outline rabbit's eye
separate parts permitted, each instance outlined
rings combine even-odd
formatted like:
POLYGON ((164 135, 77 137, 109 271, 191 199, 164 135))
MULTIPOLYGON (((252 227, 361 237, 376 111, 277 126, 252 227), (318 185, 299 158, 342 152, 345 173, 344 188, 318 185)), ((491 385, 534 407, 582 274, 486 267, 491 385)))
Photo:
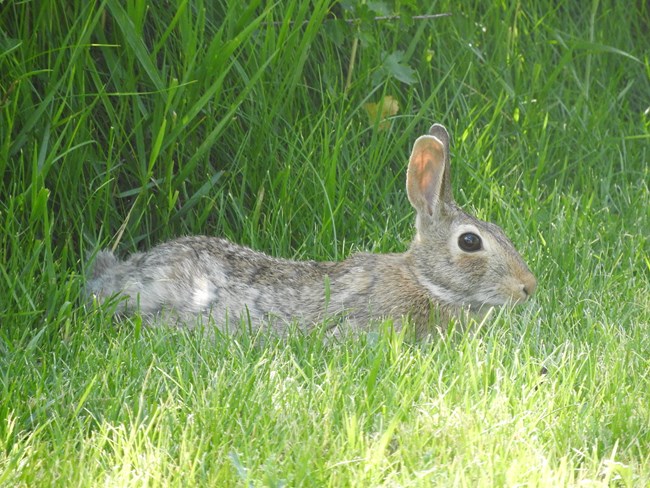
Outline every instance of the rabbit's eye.
POLYGON ((478 251, 482 249, 482 243, 481 239, 478 235, 469 232, 461 234, 458 240, 458 244, 461 249, 467 252, 473 252, 478 251))

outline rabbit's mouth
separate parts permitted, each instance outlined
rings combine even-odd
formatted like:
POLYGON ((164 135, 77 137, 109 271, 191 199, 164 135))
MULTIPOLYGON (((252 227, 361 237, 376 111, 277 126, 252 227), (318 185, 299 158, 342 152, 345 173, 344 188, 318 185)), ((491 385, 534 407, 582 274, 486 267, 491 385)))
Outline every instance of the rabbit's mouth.
POLYGON ((472 313, 479 312, 484 308, 497 307, 507 305, 515 305, 527 301, 530 295, 524 284, 512 283, 480 290, 473 293, 468 293, 467 290, 455 290, 445 286, 431 282, 425 278, 418 276, 418 281, 427 291, 432 298, 439 303, 462 308, 468 308, 472 313))
POLYGON ((486 290, 478 294, 472 301, 472 308, 483 306, 512 306, 526 302, 529 298, 531 294, 526 290, 524 285, 522 285, 504 288, 495 288, 490 290, 486 290))

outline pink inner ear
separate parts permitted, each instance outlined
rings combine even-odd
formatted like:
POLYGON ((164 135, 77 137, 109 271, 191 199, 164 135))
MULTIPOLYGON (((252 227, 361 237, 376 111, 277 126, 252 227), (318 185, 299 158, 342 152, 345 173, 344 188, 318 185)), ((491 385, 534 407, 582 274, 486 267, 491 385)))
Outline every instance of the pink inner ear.
POLYGON ((424 153, 420 153, 416 155, 414 162, 416 166, 416 171, 420 193, 424 196, 427 201, 430 201, 434 194, 434 179, 433 162, 430 154, 424 153))
POLYGON ((413 170, 414 179, 413 183, 415 187, 410 189, 415 191, 430 212, 432 205, 440 199, 440 195, 442 180, 442 173, 444 170, 444 151, 441 143, 433 138, 428 138, 417 141, 412 155, 410 164, 413 170))

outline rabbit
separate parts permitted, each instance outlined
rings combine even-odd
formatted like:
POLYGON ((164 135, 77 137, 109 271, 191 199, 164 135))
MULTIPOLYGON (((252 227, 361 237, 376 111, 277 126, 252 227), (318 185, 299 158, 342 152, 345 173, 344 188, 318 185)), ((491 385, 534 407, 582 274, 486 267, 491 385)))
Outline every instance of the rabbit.
POLYGON ((341 262, 296 261, 275 258, 217 237, 197 236, 181 237, 159 245, 147 252, 134 254, 122 262, 109 251, 98 252, 87 290, 96 302, 104 302, 111 296, 121 296, 116 312, 127 315, 137 309, 146 318, 191 325, 202 319, 211 319, 223 331, 237 323, 284 333, 292 323, 307 332, 319 324, 346 322, 353 330, 366 328, 373 321, 390 318, 398 329, 407 316, 420 337, 438 331, 452 318, 464 316, 463 311, 482 315, 491 307, 525 302, 536 291, 536 279, 500 227, 473 217, 459 208, 453 199, 450 175, 449 133, 441 124, 434 124, 427 134, 416 139, 411 153, 406 176, 407 196, 416 213, 414 239, 406 252, 387 254, 358 253, 341 262))

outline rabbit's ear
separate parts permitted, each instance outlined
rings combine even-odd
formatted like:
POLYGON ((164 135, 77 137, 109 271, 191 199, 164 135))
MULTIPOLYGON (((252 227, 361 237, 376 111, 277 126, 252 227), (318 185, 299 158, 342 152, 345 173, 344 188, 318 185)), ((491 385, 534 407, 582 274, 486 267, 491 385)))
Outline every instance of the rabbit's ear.
POLYGON ((450 137, 446 128, 442 124, 434 123, 429 130, 429 134, 435 137, 441 141, 443 145, 445 154, 445 168, 442 192, 443 197, 443 201, 449 202, 453 202, 453 193, 451 185, 450 168, 450 137))
POLYGON ((447 141, 442 140, 435 136, 429 135, 421 136, 415 141, 411 155, 407 172, 407 191, 409 200, 419 215, 433 216, 443 203, 453 203, 453 198, 450 185, 448 147, 445 143, 448 141, 448 135, 443 127, 436 124, 433 128, 438 127, 444 131, 447 141))
POLYGON ((449 134, 445 127, 440 124, 436 123, 430 127, 429 131, 429 135, 433 136, 440 140, 445 148, 446 148, 447 158, 449 158, 449 154, 448 150, 449 146, 449 141, 450 139, 449 134))

